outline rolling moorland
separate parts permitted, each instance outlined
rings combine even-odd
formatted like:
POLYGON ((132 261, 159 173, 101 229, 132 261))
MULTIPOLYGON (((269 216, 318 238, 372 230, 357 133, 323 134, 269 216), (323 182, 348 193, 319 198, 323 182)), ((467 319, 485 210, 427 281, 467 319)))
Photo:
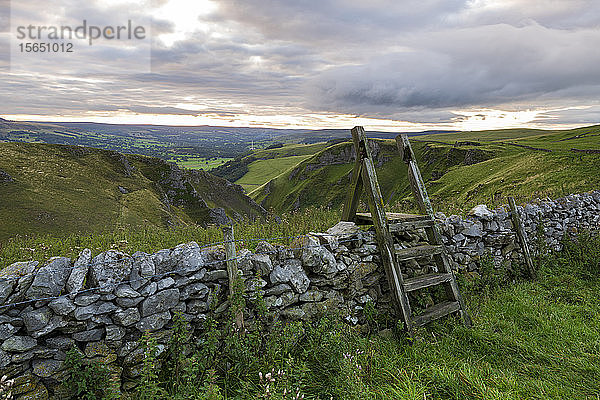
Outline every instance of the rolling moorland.
MULTIPOLYGON (((123 153, 148 155, 175 162, 182 167, 198 169, 208 169, 213 168, 231 159, 242 157, 250 152, 251 148, 264 148, 274 143, 282 143, 289 144, 326 142, 334 138, 347 138, 347 131, 340 129, 319 130, 252 128, 205 126, 174 126, 111 124, 76 122, 55 122, 51 123, 10 121, 0 118, 0 142, 5 141, 75 145, 93 147, 116 151, 123 153)), ((388 132, 369 132, 372 137, 391 138, 396 135, 388 132)))
MULTIPOLYGON (((600 183, 600 125, 564 131, 548 131, 521 129, 429 135, 411 139, 424 178, 427 182, 429 193, 437 210, 454 213, 467 211, 475 205, 483 203, 493 206, 506 204, 508 195, 524 201, 538 197, 556 197, 570 193, 596 189, 600 183)), ((279 161, 252 161, 248 166, 249 171, 240 177, 221 173, 226 165, 233 169, 233 161, 215 170, 218 175, 237 179, 236 183, 254 182, 255 188, 249 188, 249 195, 266 208, 278 214, 308 207, 321 206, 339 209, 347 193, 353 162, 353 146, 349 141, 329 146, 291 167, 283 173, 271 178, 277 171, 271 164, 279 161)), ((404 211, 412 209, 405 165, 400 160, 394 140, 375 140, 373 144, 373 153, 384 200, 391 210, 404 211)))
MULTIPOLYGON (((393 320, 374 311, 366 330, 360 331, 329 318, 309 323, 270 326, 265 316, 266 327, 241 335, 227 329, 228 324, 209 326, 203 336, 191 341, 181 325, 172 346, 190 346, 190 357, 179 357, 173 350, 161 354, 162 368, 146 362, 140 386, 129 395, 112 391, 110 377, 100 365, 79 363, 71 355, 69 372, 79 380, 70 383, 80 398, 183 399, 269 398, 342 399, 596 399, 600 391, 600 327, 598 293, 600 286, 600 239, 584 235, 566 243, 562 253, 536 254, 537 278, 533 280, 491 268, 479 275, 459 278, 475 326, 468 330, 448 319, 430 325, 415 343, 398 330, 393 320), (270 383, 258 377, 272 371, 285 371, 270 383)), ((240 189, 208 174, 176 169, 159 159, 70 146, 22 143, 0 143, 0 216, 0 268, 17 261, 32 259, 42 261, 51 256, 76 256, 82 248, 91 248, 94 255, 111 247, 127 252, 154 251, 194 239, 201 245, 223 239, 218 227, 195 225, 215 207, 222 207, 230 214, 262 215, 262 209, 242 195, 240 189), (223 187, 232 189, 210 200, 205 195, 223 187), (194 192, 207 204, 190 200, 194 192), (52 211, 36 220, 37 210, 52 211), (234 195, 240 200, 237 206, 230 204, 234 195), (168 180, 172 173, 185 179, 168 180)), ((436 209, 446 213, 465 212, 474 204, 500 205, 510 194, 521 200, 586 191, 600 188, 600 126, 564 131, 511 130, 438 134, 411 139, 436 209)), ((350 142, 325 144, 328 138, 309 146, 287 141, 281 148, 255 151, 253 161, 236 155, 227 168, 246 162, 247 170, 234 181, 245 183, 251 197, 282 216, 281 220, 268 216, 236 224, 237 239, 286 236, 327 229, 339 220, 340 207, 346 192, 352 161, 350 142)), ((380 184, 389 210, 412 210, 404 168, 392 140, 375 140, 374 149, 380 184)), ((239 245, 252 248, 257 242, 247 241, 239 245)), ((271 242, 289 243, 288 238, 271 242)))

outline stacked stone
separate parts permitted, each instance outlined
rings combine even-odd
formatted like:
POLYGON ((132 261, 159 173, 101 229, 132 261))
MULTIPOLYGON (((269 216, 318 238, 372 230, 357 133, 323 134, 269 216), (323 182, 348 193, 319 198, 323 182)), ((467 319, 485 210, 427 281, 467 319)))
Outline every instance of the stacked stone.
MULTIPOLYGON (((16 378, 13 393, 19 398, 45 399, 54 395, 66 373, 62 368, 67 351, 75 345, 87 358, 104 362, 121 381, 125 391, 134 388, 143 356, 139 341, 144 331, 154 332, 162 352, 169 341, 173 316, 179 311, 193 330, 200 329, 208 316, 222 319, 227 308, 228 278, 223 247, 204 249, 192 242, 151 254, 139 252, 131 255, 112 250, 104 252, 93 258, 90 250, 83 250, 76 260, 55 256, 42 265, 37 262, 17 262, 0 271, 0 374, 16 378)), ((309 320, 333 311, 352 324, 364 323, 363 308, 371 301, 379 311, 392 309, 390 296, 373 231, 360 230, 352 223, 342 222, 324 233, 312 233, 299 239, 288 247, 260 242, 253 253, 241 248, 236 258, 243 277, 248 300, 260 293, 271 315, 284 320, 309 320)), ((485 206, 477 206, 467 218, 437 214, 443 237, 455 269, 477 271, 481 257, 486 253, 492 254, 496 264, 521 262, 522 257, 508 212, 503 207, 490 212, 485 206)), ((546 242, 553 249, 559 249, 563 234, 600 229, 600 192, 568 196, 555 201, 541 201, 518 208, 531 244, 535 244, 535 234, 541 220, 546 242)), ((396 234, 396 247, 414 246, 425 240, 422 232, 396 234)), ((414 262, 404 272, 408 275, 427 272, 414 262)), ((248 321, 254 316, 246 309, 248 321)))
MULTIPOLYGON (((480 258, 486 253, 492 255, 495 267, 499 267, 504 263, 508 268, 513 263, 523 263, 523 255, 514 230, 510 212, 507 207, 501 207, 490 212, 484 204, 474 208, 465 219, 455 215, 448 217, 441 213, 436 215, 444 241, 455 269, 459 270, 478 271, 480 258)), ((565 235, 574 235, 586 230, 596 231, 600 230, 600 190, 589 193, 575 194, 556 200, 541 200, 517 207, 529 244, 535 251, 538 246, 539 228, 543 228, 543 238, 548 249, 556 251, 561 250, 561 241, 565 235)))
MULTIPOLYGON (((0 277, 0 305, 18 304, 0 309, 0 374, 17 378, 13 392, 19 398, 47 398, 55 393, 66 376, 63 366, 67 351, 74 346, 90 359, 104 362, 121 381, 125 390, 132 389, 139 374, 143 355, 139 342, 144 331, 154 332, 162 352, 168 342, 174 313, 179 311, 193 330, 200 328, 209 313, 219 319, 228 308, 225 254, 222 248, 201 249, 196 243, 192 242, 151 254, 138 252, 132 255, 112 250, 100 254, 92 259, 90 250, 84 250, 76 260, 60 257, 53 258, 43 265, 33 262, 15 263, 4 269, 0 277)), ((254 253, 244 249, 237 252, 238 264, 245 280, 246 296, 250 299, 260 290, 266 305, 276 318, 287 320, 308 320, 329 312, 336 312, 355 324, 360 321, 364 304, 371 301, 389 305, 389 296, 378 263, 378 252, 372 232, 361 232, 353 224, 349 224, 350 231, 342 234, 317 234, 306 236, 289 247, 260 242, 254 253)))

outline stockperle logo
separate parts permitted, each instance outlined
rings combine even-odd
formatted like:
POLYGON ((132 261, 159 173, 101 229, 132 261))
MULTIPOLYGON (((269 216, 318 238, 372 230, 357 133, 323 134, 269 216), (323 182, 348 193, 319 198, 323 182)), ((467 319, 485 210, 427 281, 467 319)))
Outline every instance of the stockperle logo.
POLYGON ((28 26, 22 25, 16 27, 16 39, 24 41, 32 40, 36 41, 40 44, 46 40, 51 41, 62 41, 75 39, 86 40, 90 46, 97 40, 105 40, 109 41, 118 40, 144 40, 147 36, 147 28, 141 25, 136 25, 129 19, 126 24, 112 26, 110 25, 101 26, 88 24, 88 21, 84 19, 81 25, 73 27, 68 25, 54 26, 29 24, 28 26))

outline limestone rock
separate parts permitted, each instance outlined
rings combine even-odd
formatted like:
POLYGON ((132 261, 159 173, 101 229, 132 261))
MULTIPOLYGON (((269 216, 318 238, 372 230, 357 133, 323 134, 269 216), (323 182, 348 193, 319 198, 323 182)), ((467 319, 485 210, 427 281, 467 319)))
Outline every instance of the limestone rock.
POLYGON ((488 206, 481 204, 483 205, 478 205, 471 209, 469 213, 469 215, 471 215, 486 221, 493 219, 494 213, 490 211, 487 207, 488 206))
POLYGON ((144 285, 148 282, 149 278, 155 275, 155 265, 152 256, 142 252, 137 252, 132 256, 133 260, 133 264, 130 276, 130 284, 133 289, 138 290, 144 285))
POLYGON ((293 242, 292 247, 296 247, 295 254, 301 260, 303 265, 307 267, 314 273, 327 275, 334 274, 338 271, 336 260, 332 253, 328 251, 325 247, 321 245, 319 239, 313 236, 305 236, 293 242))
POLYGON ((95 329, 85 330, 87 331, 78 332, 73 334, 73 339, 80 342, 84 342, 97 341, 101 339, 104 332, 104 328, 93 328, 95 329))
POLYGON ((305 293, 310 284, 310 280, 302 268, 300 261, 295 259, 289 259, 280 265, 276 266, 270 275, 270 280, 272 284, 285 283, 289 283, 297 293, 305 293))
POLYGON ((168 289, 157 293, 143 301, 141 307, 141 313, 142 317, 146 317, 152 314, 165 312, 165 311, 169 310, 177 305, 179 301, 180 293, 179 289, 174 288, 172 289, 168 289))
POLYGON ((245 256, 241 256, 240 260, 238 262, 239 268, 244 271, 249 272, 255 272, 262 276, 268 275, 273 269, 273 265, 270 257, 266 254, 254 254, 250 253, 245 256))
POLYGON ((31 333, 41 329, 45 327, 49 323, 53 313, 48 307, 44 307, 40 309, 31 310, 23 312, 21 316, 23 320, 25 326, 28 332, 31 333))
POLYGON ((92 254, 90 249, 84 249, 79 255, 75 262, 72 270, 66 283, 66 289, 67 293, 72 293, 77 292, 83 289, 84 285, 85 277, 87 276, 91 259, 92 254))
POLYGON ((175 260, 171 256, 171 250, 167 249, 163 249, 158 251, 150 256, 152 261, 155 268, 156 274, 164 274, 174 270, 176 268, 175 264, 175 260))
POLYGON ((101 287, 99 293, 110 293, 113 286, 126 279, 131 273, 133 265, 133 259, 128 254, 113 250, 109 250, 100 254, 93 259, 89 271, 89 285, 92 287, 101 287))
POLYGON ((8 352, 23 352, 31 349, 37 345, 37 340, 32 338, 28 336, 12 336, 4 341, 1 346, 2 349, 8 352))
POLYGON ((226 270, 213 270, 211 271, 207 271, 205 277, 205 281, 212 282, 214 282, 220 280, 224 280, 228 278, 228 275, 226 270))
POLYGON ((11 361, 11 359, 10 355, 3 350, 0 349, 0 369, 3 369, 9 365, 11 361))
POLYGON ((37 272, 30 287, 25 294, 28 299, 33 299, 58 296, 64 288, 67 279, 70 273, 70 259, 63 257, 54 257, 49 260, 47 264, 41 267, 37 272))
POLYGON ((66 336, 56 336, 58 337, 48 338, 46 340, 46 345, 52 348, 65 351, 70 349, 74 344, 75 343, 73 339, 66 336))
POLYGON ((173 278, 169 277, 167 277, 157 282, 157 289, 158 291, 166 289, 172 287, 174 284, 175 286, 175 281, 173 278))
POLYGON ((0 340, 4 340, 10 337, 20 329, 9 323, 3 323, 5 324, 0 324, 0 340))
POLYGON ((179 300, 195 299, 201 299, 206 297, 209 292, 209 288, 204 284, 200 282, 197 282, 184 287, 183 287, 180 293, 179 300))
POLYGON ((135 298, 140 297, 140 293, 139 293, 126 284, 123 284, 118 286, 115 292, 115 296, 122 298, 135 298))
POLYGON ((78 306, 87 306, 95 302, 100 299, 101 295, 94 293, 84 293, 76 296, 74 300, 74 304, 78 306))
POLYGON ((11 302, 17 301, 21 301, 25 292, 29 287, 33 281, 35 272, 39 264, 36 260, 33 262, 18 262, 10 265, 0 271, 0 304, 4 304, 12 293, 11 302), (14 295, 20 292, 22 296, 16 296, 14 295))
POLYGON ((137 329, 143 332, 148 331, 152 332, 160 329, 164 327, 171 319, 171 315, 169 311, 159 313, 155 313, 146 317, 142 318, 136 325, 137 329))
POLYGON ((49 303, 49 307, 58 315, 67 315, 76 309, 75 303, 69 299, 65 297, 61 297, 54 300, 49 303))
POLYGON ((59 371, 63 367, 63 362, 51 359, 38 359, 32 361, 32 369, 33 374, 39 377, 43 378, 47 378, 53 375, 59 371))
POLYGON ((124 337, 125 333, 126 332, 124 328, 114 325, 108 325, 106 328, 106 338, 104 338, 108 341, 113 341, 120 340, 124 337))
POLYGON ((188 242, 190 243, 181 244, 175 247, 170 256, 175 260, 175 264, 177 267, 178 273, 182 275, 186 275, 200 270, 206 261, 204 256, 200 248, 196 242, 188 242))
POLYGON ((132 325, 140 320, 140 316, 139 312, 137 308, 127 308, 129 309, 121 310, 117 311, 112 314, 112 318, 115 323, 122 326, 126 327, 132 325))
POLYGON ((326 231, 328 234, 333 235, 339 238, 348 238, 353 236, 360 232, 360 228, 353 222, 341 221, 334 226, 330 228, 326 231))

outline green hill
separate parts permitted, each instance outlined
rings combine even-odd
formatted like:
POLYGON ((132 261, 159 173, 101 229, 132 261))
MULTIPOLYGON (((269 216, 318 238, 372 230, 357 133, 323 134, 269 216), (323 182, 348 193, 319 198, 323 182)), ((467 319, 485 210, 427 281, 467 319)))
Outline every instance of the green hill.
POLYGON ((164 227, 185 224, 206 224, 222 222, 228 216, 238 219, 244 217, 252 218, 265 215, 265 211, 244 194, 241 187, 203 171, 188 171, 154 157, 121 154, 112 151, 75 146, 29 143, 0 143, 0 241, 15 235, 38 234, 51 234, 59 236, 77 232, 91 233, 113 229, 117 226, 130 225, 134 226, 145 225, 164 227))
POLYGON ((211 172, 228 180, 240 185, 249 193, 306 159, 328 146, 326 142, 322 142, 310 144, 287 144, 280 147, 257 150, 248 155, 234 159, 212 170, 211 172))
MULTIPOLYGON (((549 131, 524 129, 438 134, 411 139, 421 170, 434 203, 447 211, 451 210, 458 211, 480 203, 495 204, 506 203, 506 196, 528 199, 533 197, 558 196, 573 192, 597 189, 600 185, 600 125, 563 131, 549 131)), ((328 147, 252 192, 251 196, 266 208, 279 213, 319 205, 337 208, 342 205, 347 192, 354 158, 352 145, 349 141, 328 147)), ((406 166, 400 161, 394 140, 373 140, 375 162, 384 201, 393 209, 406 209, 414 206, 408 201, 410 192, 406 174, 406 166)))

